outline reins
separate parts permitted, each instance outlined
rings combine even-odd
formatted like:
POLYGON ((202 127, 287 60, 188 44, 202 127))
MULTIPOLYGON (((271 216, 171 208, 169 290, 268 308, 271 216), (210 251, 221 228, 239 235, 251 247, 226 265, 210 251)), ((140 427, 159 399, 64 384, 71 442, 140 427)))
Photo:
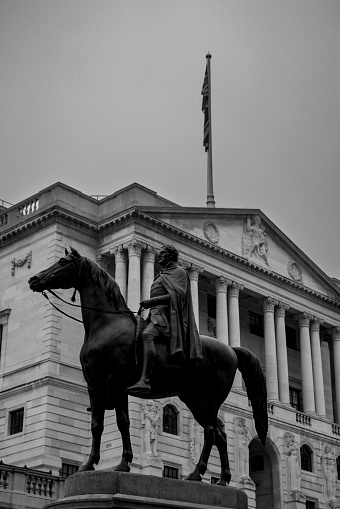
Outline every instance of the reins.
MULTIPOLYGON (((120 310, 108 311, 103 309, 87 307, 88 306, 79 305, 68 302, 63 299, 50 289, 45 289, 49 292, 54 296, 66 304, 70 305, 70 306, 88 310, 104 313, 113 314, 129 314, 134 316, 135 312, 128 309, 126 310, 120 310)), ((47 294, 43 290, 42 294, 49 302, 55 309, 64 315, 78 322, 83 323, 83 321, 76 318, 66 313, 56 306, 49 298, 47 294)), ((141 307, 136 314, 141 315, 141 307)))

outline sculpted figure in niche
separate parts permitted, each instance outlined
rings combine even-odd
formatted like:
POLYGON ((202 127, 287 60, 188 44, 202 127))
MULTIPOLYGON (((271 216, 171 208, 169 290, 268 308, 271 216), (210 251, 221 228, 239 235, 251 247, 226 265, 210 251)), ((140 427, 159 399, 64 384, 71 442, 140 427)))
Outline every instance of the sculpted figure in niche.
POLYGON ((197 423, 193 417, 190 419, 189 438, 189 445, 190 457, 193 462, 197 463, 200 457, 201 451, 203 444, 203 435, 204 431, 202 427, 197 423))
POLYGON ((322 468, 326 484, 326 495, 330 501, 336 501, 336 487, 337 473, 335 457, 334 453, 331 451, 331 447, 329 445, 325 445, 324 452, 321 460, 322 464, 322 468))
POLYGON ((268 265, 267 253, 268 251, 268 241, 265 232, 265 228, 261 224, 261 219, 259 215, 255 215, 253 216, 248 216, 245 223, 244 228, 244 232, 242 236, 242 252, 243 256, 257 260, 262 262, 268 265))
POLYGON ((285 433, 285 439, 286 451, 285 451, 287 458, 287 472, 289 485, 291 492, 301 492, 301 477, 300 458, 299 449, 295 442, 295 436, 291 433, 285 433))
POLYGON ((157 456, 157 450, 156 452, 157 442, 157 425, 159 417, 159 408, 157 404, 152 400, 147 400, 143 402, 142 411, 142 419, 141 426, 144 431, 143 442, 144 440, 144 454, 149 455, 157 456))
POLYGON ((246 420, 243 418, 236 418, 235 426, 236 436, 236 442, 238 462, 238 475, 242 478, 249 478, 249 444, 250 440, 248 436, 248 429, 246 425, 246 420))

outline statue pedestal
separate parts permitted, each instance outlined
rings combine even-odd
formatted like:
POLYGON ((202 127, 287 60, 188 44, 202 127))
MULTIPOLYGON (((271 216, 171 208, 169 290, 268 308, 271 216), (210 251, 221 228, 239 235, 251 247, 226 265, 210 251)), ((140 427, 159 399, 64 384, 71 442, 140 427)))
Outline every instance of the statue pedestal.
POLYGON ((44 509, 157 509, 170 508, 179 509, 248 509, 246 494, 240 490, 230 487, 225 487, 195 482, 175 480, 160 477, 118 472, 111 470, 103 470, 101 471, 83 472, 72 475, 65 481, 65 497, 53 503, 46 505, 44 509))

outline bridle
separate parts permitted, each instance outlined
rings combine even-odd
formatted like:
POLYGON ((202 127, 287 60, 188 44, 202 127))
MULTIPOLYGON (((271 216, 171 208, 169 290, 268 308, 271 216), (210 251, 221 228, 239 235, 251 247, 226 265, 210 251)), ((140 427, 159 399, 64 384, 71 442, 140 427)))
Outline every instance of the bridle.
MULTIPOLYGON (((124 310, 118 310, 110 311, 98 308, 94 308, 81 305, 74 304, 75 300, 75 294, 77 290, 76 287, 71 298, 72 303, 68 302, 63 299, 52 290, 50 288, 46 287, 42 294, 54 308, 62 314, 72 319, 77 322, 84 323, 83 320, 80 320, 66 313, 59 308, 50 300, 48 295, 45 292, 47 291, 60 300, 64 303, 69 305, 73 307, 104 313, 111 314, 128 314, 133 316, 137 313, 139 315, 141 314, 142 308, 139 308, 138 312, 131 311, 130 309, 124 310)), ((78 280, 80 280, 84 259, 83 256, 79 264, 78 276, 78 280)), ((46 283, 53 278, 52 274, 46 278, 46 283)), ((75 261, 72 266, 77 265, 77 262, 75 261)))

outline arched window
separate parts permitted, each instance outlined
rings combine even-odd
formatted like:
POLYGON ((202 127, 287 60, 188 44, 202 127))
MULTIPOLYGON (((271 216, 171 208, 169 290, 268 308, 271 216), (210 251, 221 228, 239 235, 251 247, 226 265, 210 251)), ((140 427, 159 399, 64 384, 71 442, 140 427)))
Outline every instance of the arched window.
POLYGON ((167 433, 177 435, 178 433, 178 414, 176 410, 172 405, 169 404, 164 407, 163 412, 163 431, 167 433))
POLYGON ((300 449, 301 465, 301 469, 307 471, 312 472, 312 465, 313 453, 311 449, 308 445, 302 445, 300 449))

